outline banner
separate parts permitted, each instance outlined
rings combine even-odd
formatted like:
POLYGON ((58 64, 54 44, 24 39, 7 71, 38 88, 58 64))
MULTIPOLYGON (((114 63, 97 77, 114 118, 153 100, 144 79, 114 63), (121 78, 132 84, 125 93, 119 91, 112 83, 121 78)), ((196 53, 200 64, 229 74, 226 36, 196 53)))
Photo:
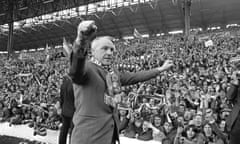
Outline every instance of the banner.
POLYGON ((206 40, 210 39, 209 38, 209 36, 202 36, 197 39, 200 41, 200 42, 206 40))
POLYGON ((237 63, 240 62, 240 57, 239 56, 231 58, 229 62, 235 64, 233 63, 237 63))
POLYGON ((27 53, 22 51, 22 53, 21 51, 18 58, 21 60, 31 59, 31 56, 27 54, 27 53))
POLYGON ((205 42, 205 47, 208 47, 213 46, 213 41, 211 40, 209 40, 205 42))
POLYGON ((19 73, 19 74, 15 76, 19 77, 27 77, 32 75, 32 73, 19 73))

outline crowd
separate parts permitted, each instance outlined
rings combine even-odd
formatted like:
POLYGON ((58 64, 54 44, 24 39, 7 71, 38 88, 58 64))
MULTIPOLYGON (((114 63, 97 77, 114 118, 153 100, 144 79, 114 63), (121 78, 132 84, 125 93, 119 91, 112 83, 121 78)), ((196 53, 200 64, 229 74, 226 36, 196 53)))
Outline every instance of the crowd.
MULTIPOLYGON (((228 137, 226 129, 226 118, 229 114, 231 110, 231 106, 227 101, 226 95, 231 79, 232 74, 234 70, 229 61, 231 57, 236 56, 236 52, 240 45, 240 37, 233 33, 235 29, 214 31, 195 34, 189 42, 187 47, 181 35, 167 36, 143 39, 137 39, 125 41, 120 40, 116 42, 116 47, 118 51, 117 58, 114 65, 122 72, 133 72, 143 70, 147 70, 161 65, 165 59, 169 59, 173 60, 175 65, 170 71, 162 73, 155 79, 142 83, 125 87, 122 87, 122 101, 119 105, 120 131, 121 135, 131 138, 135 138, 146 141, 151 140, 161 141, 164 144, 170 143, 171 144, 224 144, 228 142, 228 137), (212 40, 213 44, 207 47, 204 42, 212 40)), ((59 98, 61 81, 63 76, 66 75, 68 67, 68 58, 63 56, 54 50, 47 53, 39 52, 28 53, 28 58, 12 59, 9 60, 2 58, 0 94, 0 122, 8 121, 10 125, 15 124, 27 124, 34 129, 34 135, 46 135, 46 129, 58 130, 61 124, 59 98)))
POLYGON ((51 60, 46 61, 46 57, 52 54, 46 54, 42 52, 36 52, 32 53, 24 54, 24 57, 17 59, 4 60, 4 65, 1 69, 2 77, 1 81, 0 112, 0 122, 7 121, 11 124, 29 124, 29 127, 34 127, 34 135, 38 134, 44 136, 46 135, 46 128, 56 130, 59 128, 61 120, 59 114, 60 106, 59 99, 60 87, 62 78, 66 72, 67 62, 65 59, 51 57, 51 60))

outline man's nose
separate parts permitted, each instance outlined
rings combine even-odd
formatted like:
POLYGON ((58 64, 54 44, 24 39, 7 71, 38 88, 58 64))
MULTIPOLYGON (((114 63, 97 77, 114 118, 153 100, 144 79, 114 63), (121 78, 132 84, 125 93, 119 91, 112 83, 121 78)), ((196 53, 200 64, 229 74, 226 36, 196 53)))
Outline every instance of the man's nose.
POLYGON ((112 55, 113 53, 114 52, 110 49, 108 49, 107 52, 107 54, 112 55))

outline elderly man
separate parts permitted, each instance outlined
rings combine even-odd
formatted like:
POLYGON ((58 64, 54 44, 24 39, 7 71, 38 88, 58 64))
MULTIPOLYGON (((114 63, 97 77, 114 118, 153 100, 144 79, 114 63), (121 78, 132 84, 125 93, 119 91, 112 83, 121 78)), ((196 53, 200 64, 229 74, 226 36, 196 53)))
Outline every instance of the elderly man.
MULTIPOLYGON (((232 78, 233 79, 230 87, 227 94, 228 101, 233 105, 232 111, 228 117, 226 121, 227 127, 227 129, 229 133, 230 139, 229 144, 238 144, 240 140, 240 105, 240 98, 239 83, 239 79, 240 79, 239 75, 239 71, 237 71, 233 73, 232 78)), ((238 69, 239 69, 240 65, 238 65, 238 69)))
POLYGON ((155 78, 159 73, 169 69, 173 65, 171 61, 167 60, 161 67, 152 70, 133 73, 120 73, 111 66, 114 58, 115 46, 109 37, 99 37, 94 39, 97 28, 94 21, 84 21, 79 24, 77 37, 73 45, 73 49, 70 58, 71 65, 69 74, 73 82, 75 105, 75 112, 73 118, 74 128, 72 132, 71 144, 115 144, 116 141, 119 141, 118 133, 119 125, 119 121, 117 111, 117 106, 121 99, 121 96, 119 95, 121 86, 134 84, 155 78), (87 60, 88 47, 90 47, 92 58, 87 60))

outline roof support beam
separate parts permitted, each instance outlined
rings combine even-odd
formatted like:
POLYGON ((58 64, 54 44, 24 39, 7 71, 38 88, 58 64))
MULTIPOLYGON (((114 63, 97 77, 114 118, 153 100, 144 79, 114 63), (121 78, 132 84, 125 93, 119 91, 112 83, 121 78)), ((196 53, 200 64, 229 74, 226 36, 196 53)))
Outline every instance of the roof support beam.
POLYGON ((143 11, 143 9, 141 5, 140 6, 141 8, 140 9, 141 15, 143 19, 145 26, 145 28, 150 32, 148 33, 152 33, 152 29, 150 28, 148 20, 143 11))
POLYGON ((118 25, 113 18, 113 16, 110 16, 111 23, 112 22, 115 26, 115 28, 117 32, 119 37, 123 36, 122 35, 121 31, 120 30, 118 25))
MULTIPOLYGON (((100 18, 99 20, 98 18, 97 22, 100 27, 101 31, 105 34, 103 35, 108 35, 108 34, 103 25, 100 18)), ((95 22, 96 22, 96 21, 95 20, 95 22)))
POLYGON ((72 39, 74 38, 73 34, 71 34, 68 32, 63 28, 54 22, 53 25, 54 25, 61 29, 61 31, 62 29, 65 34, 66 32, 66 35, 72 39))
POLYGON ((36 34, 35 36, 35 32, 38 32, 38 35, 40 31, 35 29, 36 28, 31 28, 31 31, 35 31, 33 33, 31 32, 27 32, 29 33, 24 36, 25 38, 23 39, 30 41, 36 41, 38 39, 37 36, 36 34))
POLYGON ((199 6, 200 10, 198 11, 200 11, 201 21, 201 25, 204 31, 205 30, 207 29, 207 24, 204 17, 203 11, 202 0, 199 0, 199 6))
POLYGON ((37 40, 39 41, 29 41, 25 43, 16 43, 17 46, 18 44, 21 48, 21 46, 29 45, 33 45, 35 43, 39 43, 40 46, 40 43, 47 43, 45 42, 50 41, 56 42, 58 40, 62 40, 62 36, 63 37, 65 36, 61 34, 62 35, 57 35, 49 37, 48 38, 46 41, 46 38, 41 38, 37 40))
POLYGON ((181 2, 178 6, 178 11, 181 18, 181 24, 184 29, 185 25, 185 15, 184 12, 185 14, 184 7, 185 7, 184 4, 181 4, 185 2, 181 2))
POLYGON ((131 21, 125 11, 124 9, 123 12, 125 18, 126 18, 129 26, 128 27, 130 30, 130 32, 133 32, 134 28, 134 27, 131 21))
POLYGON ((158 4, 158 9, 159 13, 158 11, 159 17, 161 20, 161 28, 162 32, 167 33, 169 30, 169 28, 166 24, 166 22, 165 17, 161 8, 160 4, 158 4))
POLYGON ((222 17, 221 26, 222 28, 226 28, 227 22, 226 14, 225 7, 222 11, 222 17))

